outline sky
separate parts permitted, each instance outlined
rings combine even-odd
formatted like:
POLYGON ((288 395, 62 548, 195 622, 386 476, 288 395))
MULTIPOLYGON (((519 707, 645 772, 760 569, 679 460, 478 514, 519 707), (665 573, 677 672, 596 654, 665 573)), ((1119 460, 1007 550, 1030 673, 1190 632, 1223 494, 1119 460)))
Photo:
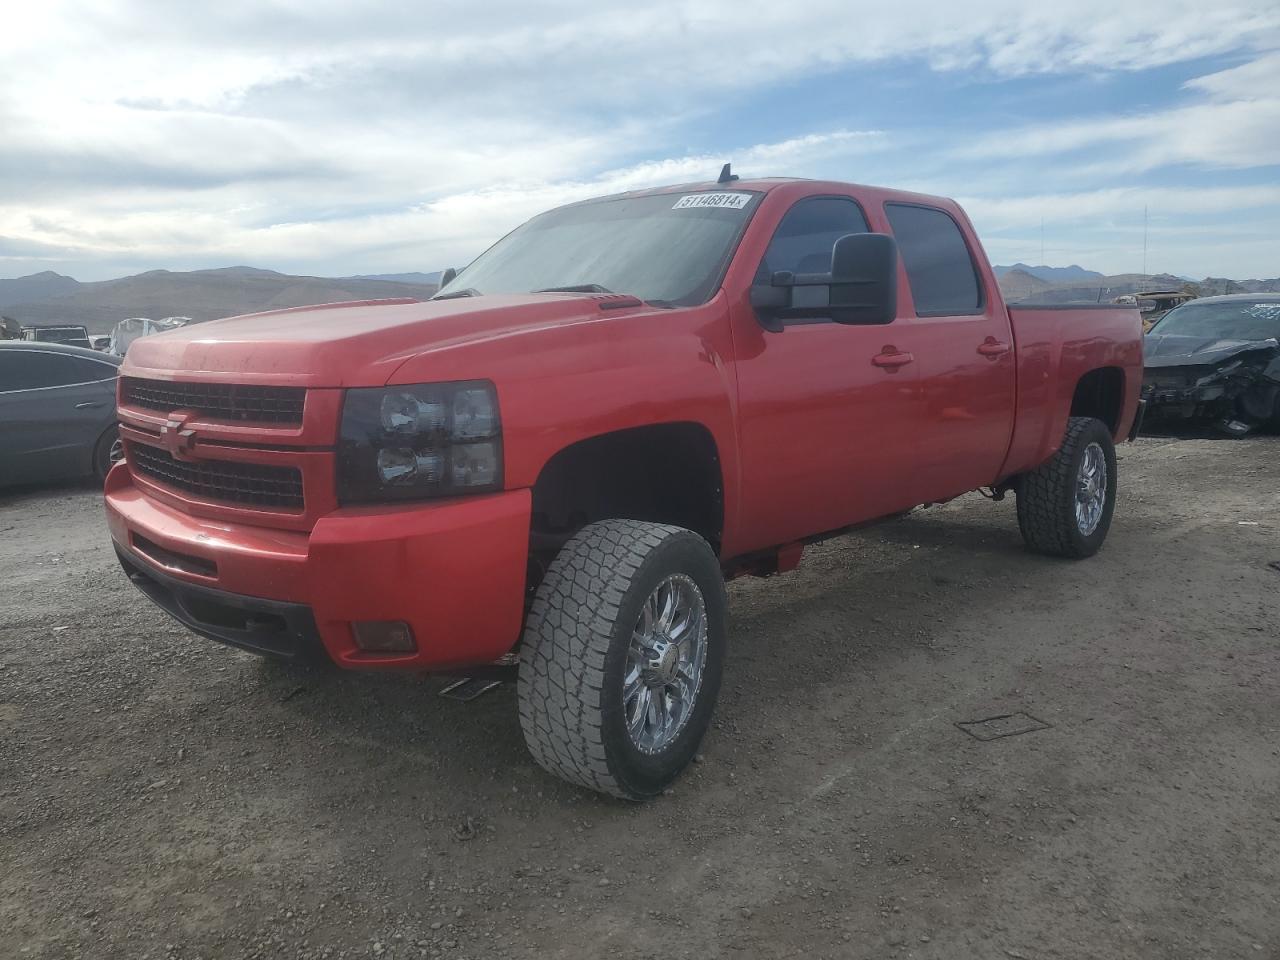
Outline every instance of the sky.
POLYGON ((1060 0, 899 0, 891 4, 858 0, 698 0, 691 2, 436 0, 431 3, 227 0, 210 3, 0 1, 0 278, 53 270, 91 281, 149 270, 247 265, 321 277, 461 266, 527 217, 559 203, 646 186, 714 179, 725 160, 742 176, 811 176, 951 195, 966 206, 993 261, 1081 265, 1107 273, 1143 271, 1145 231, 1147 270, 1196 277, 1280 277, 1280 4, 1273 0, 1060 0))

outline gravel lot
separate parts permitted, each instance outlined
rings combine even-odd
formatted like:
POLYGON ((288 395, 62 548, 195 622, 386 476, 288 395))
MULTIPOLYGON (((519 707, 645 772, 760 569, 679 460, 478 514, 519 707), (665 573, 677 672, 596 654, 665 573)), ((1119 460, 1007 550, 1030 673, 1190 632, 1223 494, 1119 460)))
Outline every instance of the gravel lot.
POLYGON ((643 807, 599 798, 546 777, 525 754, 510 686, 467 705, 436 697, 442 680, 298 675, 189 635, 143 601, 115 566, 94 490, 77 486, 5 496, 0 509, 0 957, 170 958, 311 957, 744 957, 1087 958, 1280 958, 1280 569, 1280 437, 1244 441, 1150 438, 1121 449, 1121 500, 1108 544, 1096 559, 1072 564, 1023 553, 1012 506, 968 498, 814 548, 796 574, 732 585, 731 653, 716 722, 698 762, 668 796, 643 807), (980 742, 956 724, 1021 711, 1049 725, 1033 732, 980 742))

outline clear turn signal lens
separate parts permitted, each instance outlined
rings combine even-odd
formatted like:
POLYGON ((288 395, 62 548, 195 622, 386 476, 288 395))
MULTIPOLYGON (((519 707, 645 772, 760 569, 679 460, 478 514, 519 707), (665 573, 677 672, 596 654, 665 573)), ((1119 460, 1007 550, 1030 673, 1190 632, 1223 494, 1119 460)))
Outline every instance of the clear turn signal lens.
POLYGON ((496 443, 491 442, 455 446, 451 452, 452 483, 456 487, 468 488, 489 486, 495 483, 498 475, 499 459, 496 443))

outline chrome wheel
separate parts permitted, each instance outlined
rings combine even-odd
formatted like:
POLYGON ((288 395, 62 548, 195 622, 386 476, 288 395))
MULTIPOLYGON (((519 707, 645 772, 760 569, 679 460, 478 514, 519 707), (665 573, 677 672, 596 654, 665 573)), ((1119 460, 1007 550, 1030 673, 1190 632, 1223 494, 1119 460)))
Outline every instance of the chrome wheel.
POLYGON ((677 737, 689 719, 702 683, 707 647, 707 614, 703 596, 693 579, 683 574, 672 574, 658 584, 643 605, 632 634, 623 682, 623 701, 627 728, 633 744, 644 754, 660 752, 677 737))
POLYGON ((1075 513, 1077 528, 1083 536, 1090 536, 1097 528, 1104 514, 1108 490, 1108 480, 1106 456, 1100 444, 1093 442, 1086 447, 1081 458, 1076 480, 1075 513))
POLYGON ((113 465, 124 459, 124 449, 122 440, 117 437, 112 443, 109 449, 108 456, 108 460, 109 464, 113 465))

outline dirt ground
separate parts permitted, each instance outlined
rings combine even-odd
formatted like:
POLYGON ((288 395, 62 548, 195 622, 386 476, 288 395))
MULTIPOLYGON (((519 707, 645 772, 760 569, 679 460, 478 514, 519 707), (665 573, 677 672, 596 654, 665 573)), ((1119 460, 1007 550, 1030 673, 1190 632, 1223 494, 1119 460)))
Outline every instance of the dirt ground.
POLYGON ((1280 569, 1280 437, 1245 440, 1145 439, 1121 450, 1121 499, 1109 541, 1096 559, 1072 564, 1023 552, 1011 502, 994 505, 974 496, 811 549, 798 573, 732 584, 731 652, 716 722, 697 762, 666 797, 642 807, 601 798, 552 780, 525 755, 510 685, 467 705, 437 697, 442 680, 298 675, 191 636, 144 601, 115 566, 95 492, 83 486, 8 495, 0 511, 0 958, 665 957, 1015 958, 1280 958, 1280 569), (1048 725, 1033 732, 980 742, 956 724, 1022 711, 1048 725))

